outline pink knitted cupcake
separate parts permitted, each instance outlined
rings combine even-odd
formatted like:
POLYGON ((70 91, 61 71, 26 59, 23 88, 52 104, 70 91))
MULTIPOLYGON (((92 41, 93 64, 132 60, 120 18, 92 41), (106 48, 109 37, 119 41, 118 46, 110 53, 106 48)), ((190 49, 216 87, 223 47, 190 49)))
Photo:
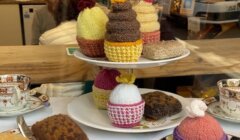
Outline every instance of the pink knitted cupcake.
POLYGON ((199 100, 194 100, 188 108, 187 106, 187 110, 189 114, 189 116, 182 121, 180 125, 176 128, 175 129, 173 134, 174 138, 174 140, 226 140, 228 139, 222 128, 218 122, 212 117, 206 114, 205 113, 205 109, 206 111, 207 107, 203 101, 199 100))
POLYGON ((117 77, 117 81, 122 83, 115 87, 111 94, 109 98, 108 107, 108 115, 110 120, 114 126, 124 128, 130 128, 135 126, 139 124, 144 112, 144 107, 145 103, 141 96, 137 87, 138 86, 133 85, 134 80, 133 76, 128 76, 128 78, 126 78, 126 74, 125 76, 117 77))
POLYGON ((96 105, 99 109, 107 109, 107 104, 109 97, 109 96, 111 92, 118 84, 116 80, 116 77, 120 75, 120 72, 114 69, 104 69, 100 71, 95 79, 93 87, 93 98, 96 105))

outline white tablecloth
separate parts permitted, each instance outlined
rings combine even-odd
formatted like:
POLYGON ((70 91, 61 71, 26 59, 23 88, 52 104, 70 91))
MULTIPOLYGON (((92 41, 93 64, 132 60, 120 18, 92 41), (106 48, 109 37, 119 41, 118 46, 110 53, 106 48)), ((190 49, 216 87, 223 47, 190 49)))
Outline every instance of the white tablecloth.
MULTIPOLYGON (((158 140, 163 137, 172 133, 173 129, 170 129, 158 132, 144 133, 139 134, 121 133, 110 132, 96 129, 86 126, 79 124, 82 128, 87 134, 90 140, 120 140, 124 139, 129 140, 158 140)), ((67 104, 72 101, 73 97, 51 97, 50 100, 51 106, 46 108, 43 108, 39 110, 26 114, 24 116, 28 124, 31 125, 37 121, 41 120, 47 117, 52 115, 61 113, 62 114, 67 114, 67 104)), ((226 133, 234 134, 235 135, 240 136, 240 123, 232 123, 220 120, 217 120, 220 122, 226 133)), ((11 117, 9 118, 0 118, 0 132, 15 128, 17 128, 16 121, 16 117, 11 117)))

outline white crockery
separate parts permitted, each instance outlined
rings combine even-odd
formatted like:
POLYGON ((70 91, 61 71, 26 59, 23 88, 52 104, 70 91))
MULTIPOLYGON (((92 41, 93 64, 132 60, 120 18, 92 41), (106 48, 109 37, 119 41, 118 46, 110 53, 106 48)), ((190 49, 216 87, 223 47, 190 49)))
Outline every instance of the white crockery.
POLYGON ((224 79, 217 82, 217 83, 219 90, 220 101, 220 105, 221 109, 225 112, 230 116, 236 117, 240 116, 240 79, 224 79))

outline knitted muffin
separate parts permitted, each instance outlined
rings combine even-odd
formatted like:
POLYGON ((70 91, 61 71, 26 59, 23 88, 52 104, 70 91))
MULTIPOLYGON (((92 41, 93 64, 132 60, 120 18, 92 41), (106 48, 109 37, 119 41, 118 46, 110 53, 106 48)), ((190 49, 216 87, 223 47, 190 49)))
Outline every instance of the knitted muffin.
POLYGON ((173 134, 174 140, 226 140, 228 139, 222 128, 218 122, 212 117, 204 113, 207 108, 206 104, 203 101, 199 100, 193 100, 190 105, 190 106, 186 108, 189 114, 189 116, 182 121, 179 126, 174 129, 174 133, 173 134))
POLYGON ((105 36, 104 49, 106 56, 110 61, 119 62, 133 62, 138 61, 142 51, 142 41, 140 38, 140 30, 139 32, 140 25, 138 21, 136 19, 136 15, 135 11, 132 10, 132 6, 130 2, 127 0, 112 0, 112 7, 111 11, 108 15, 109 19, 109 21, 106 26, 107 31, 105 36))
POLYGON ((108 19, 106 15, 100 8, 95 6, 95 0, 80 0, 78 4, 78 8, 80 12, 78 16, 77 23, 77 41, 79 46, 82 53, 90 57, 100 57, 105 56, 104 51, 104 37, 106 30, 105 26, 108 19))
POLYGON ((144 44, 155 43, 160 41, 160 24, 158 21, 158 14, 156 9, 152 4, 152 0, 143 0, 145 1, 141 1, 135 6, 132 8, 136 11, 137 15, 137 19, 140 23, 140 28, 141 36, 143 40, 144 44))
POLYGON ((93 98, 96 105, 99 109, 107 109, 107 104, 109 97, 109 96, 111 92, 118 84, 116 80, 116 77, 120 75, 120 72, 114 69, 104 69, 100 71, 94 81, 93 90, 93 98))
POLYGON ((115 87, 113 91, 111 93, 109 98, 108 107, 108 115, 110 120, 114 126, 124 128, 130 128, 135 126, 139 124, 144 112, 144 107, 145 103, 141 96, 137 87, 133 83, 135 79, 136 78, 132 75, 122 75, 119 77, 117 77, 117 81, 122 83, 115 87))

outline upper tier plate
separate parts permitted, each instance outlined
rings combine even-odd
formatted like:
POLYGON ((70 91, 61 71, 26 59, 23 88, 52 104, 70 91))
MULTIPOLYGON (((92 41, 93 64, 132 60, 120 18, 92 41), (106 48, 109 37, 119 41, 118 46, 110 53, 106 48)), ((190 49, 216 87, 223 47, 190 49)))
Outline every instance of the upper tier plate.
MULTIPOLYGON (((150 132, 159 131, 175 127, 184 119, 186 115, 185 112, 184 108, 187 104, 187 103, 186 99, 176 94, 174 94, 169 92, 161 91, 168 95, 170 95, 174 97, 180 101, 182 105, 183 109, 180 113, 173 115, 172 116, 163 118, 157 121, 148 121, 142 118, 141 125, 133 128, 122 128, 114 127, 111 123, 108 117, 107 112, 106 110, 101 110, 96 107, 93 100, 92 95, 91 93, 86 94, 79 97, 75 99, 70 103, 68 105, 68 113, 71 118, 80 123, 93 128, 109 131, 115 132, 128 133, 137 133, 150 132)), ((157 90, 151 89, 139 89, 142 94, 149 92, 155 91, 157 90)))
POLYGON ((109 61, 105 58, 94 58, 88 57, 83 54, 79 51, 77 49, 74 53, 74 56, 77 57, 77 58, 87 62, 93 64, 104 67, 117 68, 127 69, 140 68, 152 67, 164 65, 171 62, 187 57, 190 53, 190 52, 187 48, 184 52, 184 54, 180 56, 172 58, 159 60, 152 60, 141 57, 138 62, 113 62, 109 61))

